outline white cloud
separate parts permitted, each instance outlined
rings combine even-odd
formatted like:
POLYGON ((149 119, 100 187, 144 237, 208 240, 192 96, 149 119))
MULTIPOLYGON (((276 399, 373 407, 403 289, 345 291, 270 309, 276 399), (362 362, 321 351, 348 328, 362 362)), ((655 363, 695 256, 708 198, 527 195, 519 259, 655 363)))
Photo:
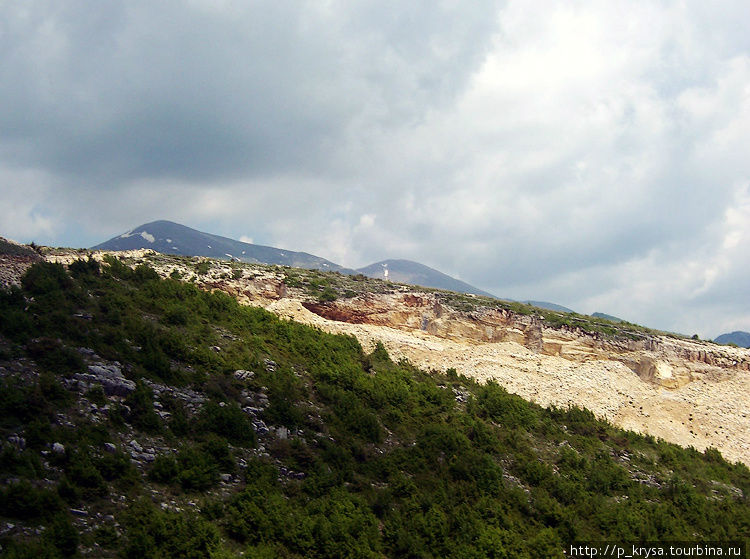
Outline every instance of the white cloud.
POLYGON ((329 2, 303 7, 194 0, 178 10, 134 1, 122 9, 103 5, 81 19, 77 3, 53 12, 43 0, 33 1, 24 18, 12 4, 0 8, 0 29, 13 49, 0 65, 0 179, 0 191, 13 207, 0 209, 4 233, 25 239, 35 235, 71 244, 91 244, 150 220, 169 219, 226 236, 315 253, 352 268, 388 257, 413 258, 503 296, 552 300, 583 311, 603 311, 664 328, 712 335, 727 327, 750 330, 747 243, 750 124, 750 36, 745 30, 747 3, 729 0, 718 7, 692 2, 509 1, 505 3, 410 3, 386 8, 376 2, 329 2))

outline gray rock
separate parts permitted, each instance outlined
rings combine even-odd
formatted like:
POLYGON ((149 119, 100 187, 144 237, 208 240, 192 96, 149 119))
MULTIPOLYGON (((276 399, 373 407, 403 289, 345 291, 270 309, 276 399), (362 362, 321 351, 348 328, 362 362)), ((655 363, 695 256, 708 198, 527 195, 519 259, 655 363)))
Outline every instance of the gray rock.
POLYGON ((278 427, 276 430, 277 437, 282 440, 287 439, 289 434, 289 430, 285 427, 281 426, 283 427, 278 427))
POLYGON ((100 383, 106 395, 111 396, 126 396, 135 390, 136 386, 135 382, 125 378, 119 364, 102 364, 88 365, 88 373, 78 373, 73 376, 80 383, 88 387, 100 383))
POLYGON ((108 443, 104 443, 104 450, 109 453, 112 454, 116 453, 117 449, 115 445, 112 443, 106 442, 108 443))
POLYGON ((129 442, 130 447, 138 453, 141 453, 143 450, 142 446, 134 439, 129 442))
POLYGON ((256 374, 252 371, 244 370, 236 370, 233 374, 235 378, 239 380, 243 380, 244 381, 252 379, 255 375, 256 374))
POLYGON ((232 475, 227 473, 223 473, 219 475, 222 482, 229 483, 232 481, 232 475))
POLYGON ((52 451, 56 454, 60 455, 65 453, 65 449, 64 445, 58 442, 54 442, 52 446, 52 451))
POLYGON ((14 433, 8 437, 8 441, 15 446, 20 450, 24 450, 26 445, 25 439, 19 435, 14 433))
POLYGON ((255 430, 259 435, 263 435, 268 434, 269 430, 264 421, 260 420, 257 420, 253 421, 253 426, 255 430))

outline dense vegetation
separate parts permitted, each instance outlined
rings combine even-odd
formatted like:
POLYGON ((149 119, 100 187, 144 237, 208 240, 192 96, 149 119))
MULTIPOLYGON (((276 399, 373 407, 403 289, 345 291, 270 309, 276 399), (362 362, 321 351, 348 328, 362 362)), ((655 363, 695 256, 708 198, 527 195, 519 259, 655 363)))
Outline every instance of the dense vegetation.
POLYGON ((583 409, 542 408, 508 393, 497 384, 480 385, 449 370, 446 375, 419 371, 406 362, 393 363, 382 346, 366 355, 353 337, 330 335, 239 304, 224 293, 202 291, 190 283, 161 278, 146 265, 133 269, 111 257, 104 266, 84 259, 68 267, 42 262, 29 269, 20 288, 0 292, 0 425, 4 441, 0 455, 0 526, 24 527, 0 538, 5 557, 231 557, 243 552, 245 557, 561 557, 567 543, 590 540, 744 540, 750 533, 750 471, 742 464, 729 464, 713 449, 701 453, 614 428, 583 409), (107 395, 99 385, 80 393, 73 382, 93 361, 118 364, 136 387, 126 396, 107 395), (155 392, 158 386, 199 394, 203 403, 192 411, 178 398, 155 392), (131 460, 133 439, 163 450, 150 462, 131 460))

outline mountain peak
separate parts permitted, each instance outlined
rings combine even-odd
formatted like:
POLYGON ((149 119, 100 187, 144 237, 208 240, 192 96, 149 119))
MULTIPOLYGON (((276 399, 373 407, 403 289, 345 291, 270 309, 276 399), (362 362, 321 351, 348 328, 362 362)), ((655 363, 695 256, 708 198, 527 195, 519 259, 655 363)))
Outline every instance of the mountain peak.
POLYGON ((387 279, 396 282, 435 288, 496 298, 496 296, 450 276, 423 264, 405 259, 387 259, 369 265, 356 271, 369 277, 387 279), (388 272, 386 276, 385 269, 388 272))
POLYGON ((306 253, 247 243, 221 236, 207 233, 167 220, 158 220, 141 225, 91 248, 98 250, 129 250, 149 248, 161 253, 185 256, 202 256, 221 259, 232 259, 245 262, 283 265, 292 267, 318 269, 329 271, 346 271, 343 267, 320 257, 306 253))

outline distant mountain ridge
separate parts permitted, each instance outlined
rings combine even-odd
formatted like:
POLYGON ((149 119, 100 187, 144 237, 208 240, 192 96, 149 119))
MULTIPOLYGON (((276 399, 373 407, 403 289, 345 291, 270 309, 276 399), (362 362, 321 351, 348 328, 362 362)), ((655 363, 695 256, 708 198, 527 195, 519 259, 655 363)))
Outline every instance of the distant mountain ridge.
POLYGON ((526 301, 521 301, 525 304, 544 309, 549 310, 567 313, 574 313, 575 311, 571 309, 558 304, 544 301, 524 300, 526 301))
POLYGON ((721 344, 734 344, 740 347, 750 348, 750 333, 743 331, 736 331, 723 334, 715 338, 714 342, 721 344))
POLYGON ((598 312, 594 312, 591 316, 596 318, 600 318, 611 321, 611 322, 620 323, 625 322, 625 320, 615 316, 604 313, 598 312))
POLYGON ((321 257, 302 252, 291 251, 243 242, 220 236, 202 232, 170 221, 161 220, 145 224, 93 247, 96 250, 129 250, 149 248, 161 253, 185 256, 202 256, 220 259, 234 259, 244 262, 283 265, 292 267, 351 273, 352 271, 321 257))
POLYGON ((391 281, 464 293, 474 294, 488 297, 497 298, 496 296, 427 266, 413 261, 401 259, 390 259, 374 263, 356 270, 357 272, 373 278, 387 279, 391 281))
POLYGON ((220 259, 235 259, 243 262, 282 265, 299 268, 316 269, 352 274, 358 273, 375 278, 384 278, 384 267, 389 269, 388 279, 397 282, 486 296, 496 298, 496 296, 420 263, 407 260, 384 260, 356 270, 350 269, 315 255, 237 241, 232 239, 199 231, 170 221, 160 220, 142 225, 93 247, 96 250, 131 250, 149 248, 161 253, 185 256, 202 256, 220 259))

